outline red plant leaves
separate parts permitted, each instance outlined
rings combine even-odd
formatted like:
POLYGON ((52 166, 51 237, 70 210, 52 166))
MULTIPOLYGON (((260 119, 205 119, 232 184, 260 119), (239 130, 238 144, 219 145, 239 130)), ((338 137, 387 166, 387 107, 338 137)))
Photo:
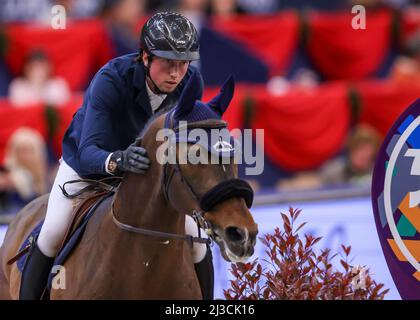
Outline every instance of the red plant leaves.
POLYGON ((274 233, 265 235, 259 239, 266 248, 269 268, 263 268, 256 258, 252 263, 238 263, 232 264, 230 270, 235 279, 230 281, 231 287, 224 291, 225 298, 229 300, 234 299, 245 300, 266 299, 264 300, 281 299, 294 300, 298 299, 321 300, 319 299, 338 300, 383 299, 389 290, 383 290, 384 284, 378 284, 372 279, 368 269, 363 269, 363 275, 360 267, 353 267, 348 261, 351 250, 350 246, 341 246, 345 256, 339 261, 344 271, 333 270, 332 261, 338 254, 331 255, 331 249, 322 250, 318 254, 314 247, 322 238, 306 234, 302 236, 297 233, 307 224, 302 222, 295 230, 295 224, 302 211, 290 208, 287 214, 281 213, 283 229, 275 228, 274 233))

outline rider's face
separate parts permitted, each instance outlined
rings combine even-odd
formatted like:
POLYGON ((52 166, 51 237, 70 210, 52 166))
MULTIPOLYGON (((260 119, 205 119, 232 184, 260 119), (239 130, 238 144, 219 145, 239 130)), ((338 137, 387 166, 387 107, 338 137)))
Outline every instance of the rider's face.
MULTIPOLYGON (((183 79, 187 71, 189 65, 189 61, 175 60, 171 60, 158 57, 154 57, 150 66, 150 76, 158 87, 161 92, 168 93, 172 92, 183 79)), ((146 66, 148 63, 147 58, 147 54, 143 54, 143 61, 146 66)), ((149 87, 153 88, 154 86, 149 83, 149 87)), ((148 83, 151 79, 147 79, 148 83)))

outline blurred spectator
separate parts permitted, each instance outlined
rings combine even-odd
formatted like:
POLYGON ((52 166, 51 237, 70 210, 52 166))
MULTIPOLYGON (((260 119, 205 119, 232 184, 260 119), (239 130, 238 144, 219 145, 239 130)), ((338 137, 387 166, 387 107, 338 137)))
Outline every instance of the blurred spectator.
POLYGON ((0 3, 0 21, 4 22, 29 21, 45 21, 51 13, 51 0, 30 0, 32 1, 24 0, 2 0, 0 3))
POLYGON ((47 56, 41 51, 34 51, 29 54, 24 64, 23 71, 23 77, 17 78, 12 81, 9 88, 9 97, 13 105, 17 107, 21 107, 40 103, 44 103, 52 105, 60 105, 66 102, 70 99, 70 90, 65 79, 52 76, 52 66, 47 56))
POLYGON ((245 12, 244 11, 238 4, 237 0, 209 0, 209 14, 211 15, 225 18, 233 16, 236 14, 240 14, 245 12))
POLYGON ((305 90, 308 90, 316 88, 319 84, 319 79, 315 71, 312 70, 307 68, 299 68, 291 80, 292 84, 297 88, 305 90))
POLYGON ((94 17, 94 16, 98 15, 101 8, 105 0, 54 0, 52 5, 63 5, 66 10, 66 16, 75 19, 94 17))
POLYGON ((290 90, 291 86, 290 82, 284 77, 280 76, 272 76, 267 83, 267 89, 270 94, 274 96, 280 96, 285 94, 290 90))
POLYGON ((344 156, 329 162, 321 169, 321 176, 324 184, 338 184, 343 183, 362 184, 369 185, 371 181, 371 177, 373 170, 377 154, 379 150, 381 142, 381 138, 375 129, 366 125, 359 125, 350 136, 347 147, 347 152, 344 156))
POLYGON ((182 14, 186 17, 193 23, 199 33, 203 23, 206 18, 206 11, 208 7, 209 0, 179 0, 177 11, 182 14))
POLYGON ((403 55, 397 58, 392 68, 391 74, 391 78, 397 82, 403 84, 420 84, 420 29, 415 34, 408 39, 405 45, 405 49, 403 55))
POLYGON ((307 91, 314 89, 319 85, 319 81, 318 77, 314 71, 310 69, 304 68, 300 68, 289 81, 286 77, 280 76, 275 76, 271 77, 267 83, 267 89, 272 95, 276 96, 280 96, 286 94, 291 90, 307 91))
MULTIPOLYGON (((229 2, 237 2, 237 5, 241 7, 243 11, 249 13, 254 14, 264 14, 276 12, 279 8, 281 1, 275 0, 237 0, 233 1, 226 1, 229 2)), ((220 2, 225 2, 222 0, 217 0, 220 2)))
POLYGON ((29 201, 38 196, 47 192, 47 170, 46 147, 42 136, 36 131, 32 129, 22 127, 14 132, 7 144, 4 167, 5 171, 0 172, 0 191, 4 191, 16 195, 18 200, 24 203, 29 201))
POLYGON ((348 4, 351 8, 352 7, 356 5, 361 5, 368 9, 375 9, 380 8, 384 6, 384 1, 382 0, 348 0, 348 4))
POLYGON ((410 1, 408 0, 382 0, 382 1, 384 4, 389 6, 393 8, 399 9, 404 7, 408 5, 410 1))
POLYGON ((381 139, 377 131, 372 127, 365 125, 360 125, 353 130, 348 140, 347 149, 344 155, 331 160, 326 163, 316 172, 306 172, 298 174, 293 178, 279 181, 277 186, 279 190, 290 189, 304 189, 324 187, 349 184, 352 185, 366 186, 370 185, 376 157, 380 147, 381 139))
POLYGON ((118 56, 138 51, 139 49, 139 40, 138 36, 139 30, 139 22, 141 17, 144 13, 145 7, 145 0, 104 0, 103 6, 101 12, 102 19, 104 18, 108 28, 110 36, 112 40, 116 55, 118 56))
POLYGON ((52 16, 53 16, 52 9, 54 5, 62 5, 66 10, 66 18, 82 18, 91 17, 97 15, 99 9, 104 0, 24 0, 0 0, 0 22, 36 22, 50 24, 52 16))
POLYGON ((418 0, 414 1, 410 0, 348 0, 348 3, 350 6, 361 5, 365 6, 368 9, 391 8, 396 9, 401 9, 406 7, 413 3, 417 2, 418 0))

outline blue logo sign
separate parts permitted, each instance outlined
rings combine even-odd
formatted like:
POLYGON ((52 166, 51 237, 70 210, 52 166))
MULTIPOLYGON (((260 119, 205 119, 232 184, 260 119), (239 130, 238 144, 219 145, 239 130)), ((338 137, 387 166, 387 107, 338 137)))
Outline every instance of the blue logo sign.
POLYGON ((395 284, 400 294, 403 299, 420 299, 420 158, 420 99, 418 99, 399 118, 388 133, 380 150, 374 171, 372 189, 372 201, 376 225, 383 252, 395 284))

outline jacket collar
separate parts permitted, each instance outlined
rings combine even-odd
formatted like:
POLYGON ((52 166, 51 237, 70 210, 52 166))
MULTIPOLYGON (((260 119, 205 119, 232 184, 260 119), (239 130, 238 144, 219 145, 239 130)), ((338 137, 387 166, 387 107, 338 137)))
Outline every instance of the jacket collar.
MULTIPOLYGON (((144 65, 141 63, 135 62, 134 68, 133 81, 133 85, 138 89, 138 93, 135 99, 136 104, 142 106, 144 110, 149 116, 153 116, 153 111, 150 102, 146 86, 146 71, 144 65)), ((170 105, 176 104, 177 96, 180 95, 176 93, 181 90, 182 82, 186 81, 185 77, 175 90, 171 93, 167 95, 161 106, 158 110, 165 108, 170 105)))
POLYGON ((133 85, 139 90, 146 90, 145 84, 146 78, 146 71, 143 64, 138 62, 133 62, 134 64, 133 66, 134 70, 133 81, 133 85))

